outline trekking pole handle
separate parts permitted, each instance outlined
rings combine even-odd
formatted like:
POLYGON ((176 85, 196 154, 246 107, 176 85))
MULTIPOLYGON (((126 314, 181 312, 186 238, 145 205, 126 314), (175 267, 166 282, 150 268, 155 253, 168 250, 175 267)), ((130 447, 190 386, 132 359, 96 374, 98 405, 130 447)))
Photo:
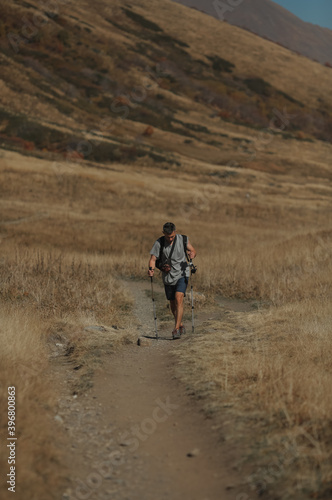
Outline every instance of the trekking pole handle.
POLYGON ((195 274, 197 269, 195 265, 193 264, 192 259, 190 259, 188 264, 190 268, 190 272, 191 274, 195 274))

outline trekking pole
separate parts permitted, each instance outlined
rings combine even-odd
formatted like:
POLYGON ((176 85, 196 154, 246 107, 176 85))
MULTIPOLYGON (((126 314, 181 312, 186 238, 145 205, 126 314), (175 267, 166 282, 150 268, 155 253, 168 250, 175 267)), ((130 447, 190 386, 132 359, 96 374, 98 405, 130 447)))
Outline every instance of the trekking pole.
POLYGON ((192 259, 190 259, 190 264, 189 262, 190 270, 190 276, 191 294, 191 300, 192 318, 192 333, 194 333, 195 324, 194 323, 194 304, 193 287, 192 282, 193 266, 192 259))
POLYGON ((154 296, 153 285, 153 276, 151 276, 151 288, 152 294, 153 310, 155 326, 156 338, 156 339, 160 338, 158 337, 157 324, 156 309, 154 296))

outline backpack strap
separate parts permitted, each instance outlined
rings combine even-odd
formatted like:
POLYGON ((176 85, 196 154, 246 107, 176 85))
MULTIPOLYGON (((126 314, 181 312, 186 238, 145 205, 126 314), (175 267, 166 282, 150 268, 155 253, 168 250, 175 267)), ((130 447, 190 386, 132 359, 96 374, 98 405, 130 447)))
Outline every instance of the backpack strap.
POLYGON ((189 261, 187 253, 188 236, 184 235, 182 235, 183 241, 184 250, 185 256, 187 261, 189 261))
POLYGON ((170 262, 170 266, 171 264, 171 260, 174 250, 176 244, 177 236, 176 234, 172 245, 172 247, 168 258, 170 262))
POLYGON ((163 255, 163 251, 165 244, 165 237, 163 236, 161 236, 158 240, 160 244, 160 245, 159 260, 161 264, 163 255))

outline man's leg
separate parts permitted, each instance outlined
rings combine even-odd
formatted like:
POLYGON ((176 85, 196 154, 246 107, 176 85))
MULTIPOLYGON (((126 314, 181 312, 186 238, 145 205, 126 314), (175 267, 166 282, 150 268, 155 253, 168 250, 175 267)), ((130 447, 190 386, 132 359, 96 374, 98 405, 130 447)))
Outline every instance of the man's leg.
POLYGON ((175 329, 179 329, 182 325, 183 327, 182 320, 184 307, 183 302, 184 294, 180 292, 176 292, 176 296, 175 300, 170 300, 170 305, 175 321, 175 329))
POLYGON ((176 300, 174 299, 175 300, 170 300, 170 305, 171 311, 174 317, 176 323, 176 300))
POLYGON ((176 314, 175 315, 175 329, 179 329, 182 325, 182 321, 184 306, 184 293, 180 292, 176 292, 175 297, 176 314))

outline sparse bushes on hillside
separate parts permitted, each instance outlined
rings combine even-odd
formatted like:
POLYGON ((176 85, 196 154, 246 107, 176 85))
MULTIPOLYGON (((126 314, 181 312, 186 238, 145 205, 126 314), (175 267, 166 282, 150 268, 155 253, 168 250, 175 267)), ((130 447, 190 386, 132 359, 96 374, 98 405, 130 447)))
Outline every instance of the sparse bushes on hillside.
POLYGON ((10 137, 19 138, 34 143, 36 147, 40 149, 44 148, 51 148, 54 144, 63 143, 66 139, 66 134, 55 129, 49 128, 35 121, 31 120, 24 115, 14 115, 0 109, 0 119, 4 124, 3 133, 10 137))
POLYGON ((154 35, 151 35, 150 40, 153 41, 162 46, 168 46, 172 47, 177 48, 177 46, 187 48, 190 46, 188 44, 167 34, 164 33, 160 34, 158 33, 154 35))
MULTIPOLYGON (((106 109, 112 104, 110 95, 116 95, 120 88, 129 93, 136 84, 130 77, 133 65, 142 74, 147 73, 146 59, 166 62, 163 74, 156 74, 155 79, 160 87, 177 95, 218 108, 219 117, 233 122, 256 128, 268 128, 271 122, 278 123, 274 115, 275 110, 286 111, 292 118, 286 126, 288 134, 294 130, 322 140, 330 140, 329 107, 311 109, 286 92, 277 89, 260 77, 246 78, 235 72, 236 68, 234 63, 217 55, 199 54, 209 60, 210 65, 198 58, 194 59, 185 49, 189 46, 180 36, 176 38, 148 19, 127 6, 122 8, 116 20, 105 19, 127 33, 141 39, 135 48, 126 50, 115 50, 114 41, 110 44, 106 34, 97 38, 92 25, 74 16, 60 16, 51 20, 57 25, 57 35, 52 37, 46 28, 39 30, 42 37, 39 41, 35 38, 20 46, 20 51, 15 58, 38 73, 38 77, 30 80, 45 93, 57 98, 52 104, 64 115, 73 115, 73 110, 85 120, 87 114, 98 116, 101 107, 106 109), (75 97, 75 102, 61 104, 58 87, 66 93, 66 100, 75 97), (116 67, 116 81, 107 77, 107 71, 111 73, 116 67), (89 32, 82 30, 83 25, 89 32), (117 22, 120 17, 122 25, 117 22)), ((170 109, 175 111, 168 100, 159 108, 154 101, 149 108, 143 103, 130 111, 129 120, 140 121, 157 128, 187 135, 182 127, 175 128, 163 110, 170 109)), ((6 29, 18 33, 17 8, 10 9, 7 4, 6 29)), ((39 94, 40 100, 51 103, 50 99, 44 94, 39 94)), ((22 140, 34 142, 23 130, 22 140)), ((41 141, 35 141, 38 148, 41 141)), ((31 135, 37 135, 32 129, 31 135)))
POLYGON ((251 91, 259 95, 262 95, 268 97, 272 94, 271 93, 272 89, 270 84, 263 79, 261 78, 249 78, 244 80, 244 82, 251 91))
POLYGON ((292 97, 286 93, 282 91, 278 90, 277 91, 278 95, 279 94, 286 99, 291 102, 295 104, 297 104, 302 107, 305 105, 296 99, 292 97))
POLYGON ((231 73, 235 67, 236 66, 232 63, 216 55, 212 56, 207 56, 212 62, 212 66, 214 71, 218 72, 222 72, 231 73))
POLYGON ((92 149, 91 153, 86 157, 89 159, 97 162, 101 162, 105 163, 115 161, 120 162, 124 160, 125 156, 121 150, 118 145, 109 143, 101 143, 96 147, 90 149, 92 149))
POLYGON ((69 38, 69 32, 66 30, 64 29, 58 32, 57 37, 62 44, 66 47, 70 47, 69 38))
MULTIPOLYGON (((72 160, 90 160, 102 163, 115 162, 125 163, 134 161, 138 158, 148 156, 153 159, 158 163, 162 162, 170 164, 180 165, 171 155, 165 154, 160 154, 153 150, 128 146, 122 146, 121 144, 104 141, 98 141, 97 146, 92 142, 88 141, 83 137, 73 136, 31 120, 23 115, 13 115, 3 110, 0 110, 0 124, 2 124, 1 134, 2 140, 10 146, 11 144, 17 147, 23 146, 25 149, 32 150, 36 148, 40 150, 46 149, 54 152, 61 153, 72 160)), ((165 126, 171 130, 178 130, 171 125, 171 118, 164 117, 165 121, 165 126)), ((149 116, 148 111, 146 111, 146 115, 137 115, 136 119, 144 121, 144 117, 149 116)), ((62 109, 63 112, 69 113, 72 110, 62 109)), ((181 128, 181 133, 185 135, 190 135, 186 134, 181 128)), ((200 131, 204 129, 197 126, 200 131)), ((192 129, 196 128, 193 124, 192 129)))
POLYGON ((155 23, 147 19, 141 15, 131 10, 126 8, 122 8, 122 10, 127 16, 128 17, 138 24, 147 29, 158 32, 162 32, 164 30, 161 28, 155 23))
POLYGON ((211 133, 209 129, 206 127, 205 126, 193 123, 187 123, 177 119, 173 119, 173 121, 180 124, 184 127, 194 132, 201 133, 209 134, 211 133))

